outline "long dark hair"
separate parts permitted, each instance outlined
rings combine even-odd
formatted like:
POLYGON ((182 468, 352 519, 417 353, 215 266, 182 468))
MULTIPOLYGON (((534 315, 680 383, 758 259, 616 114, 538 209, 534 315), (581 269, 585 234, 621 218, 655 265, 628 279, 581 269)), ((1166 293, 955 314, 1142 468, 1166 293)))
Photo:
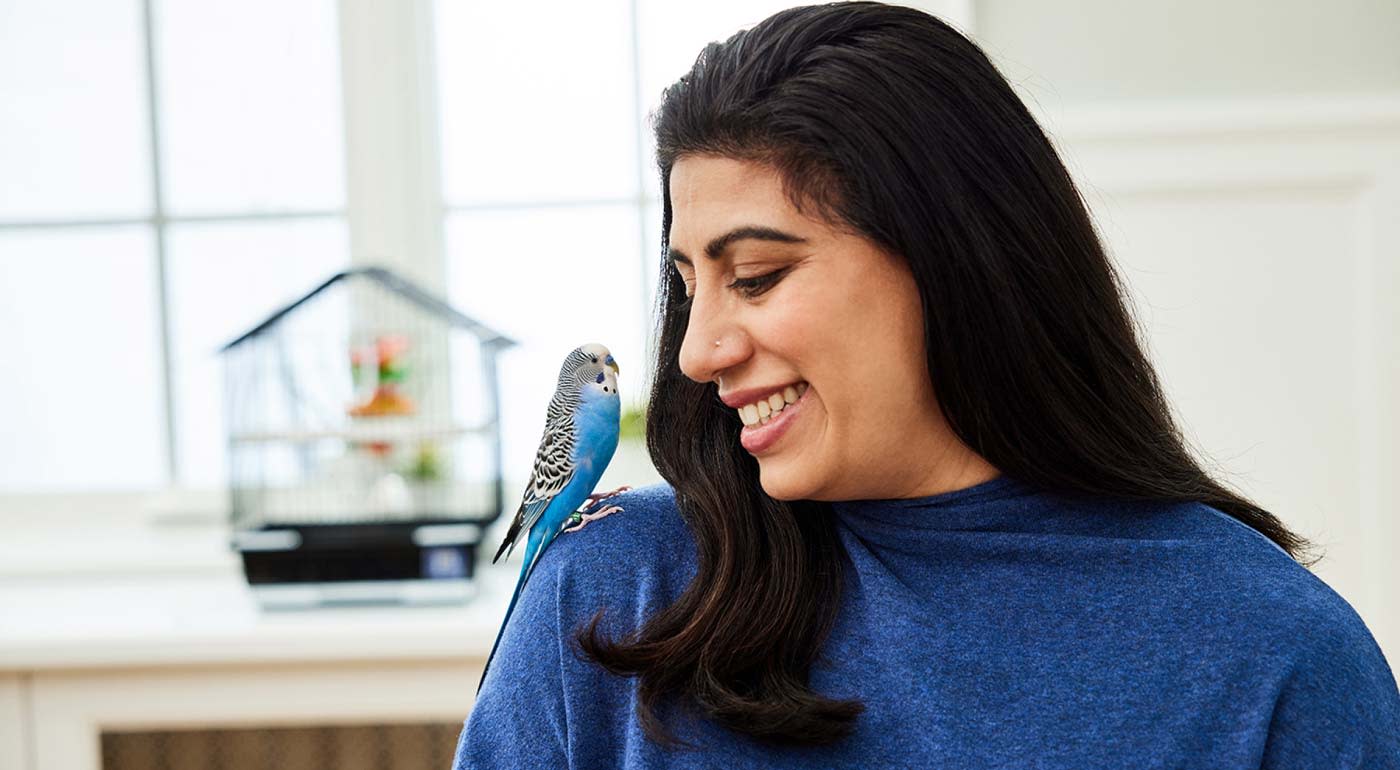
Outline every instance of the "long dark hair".
POLYGON ((855 231, 908 261, 922 300, 929 373, 943 416, 961 441, 1004 473, 1052 493, 1134 501, 1200 501, 1258 530, 1299 561, 1312 546, 1270 513, 1212 479, 1189 452, 1143 348, 1121 284, 1073 182, 1047 137, 982 50, 948 25, 920 10, 871 2, 841 2, 786 10, 703 50, 689 73, 665 90, 654 120, 663 205, 657 339, 646 425, 648 451, 695 537, 699 572, 680 598, 621 641, 601 638, 598 614, 574 637, 582 652, 614 674, 639 676, 639 719, 653 741, 677 745, 655 714, 664 696, 679 696, 722 725, 776 743, 821 744, 847 736, 864 706, 857 700, 830 700, 808 688, 808 673, 839 610, 844 556, 829 503, 773 500, 761 490, 757 463, 738 443, 739 420, 710 383, 691 382, 678 368, 678 355, 688 322, 682 281, 669 263, 670 170, 681 155, 712 155, 762 163, 778 172, 793 206, 855 231))

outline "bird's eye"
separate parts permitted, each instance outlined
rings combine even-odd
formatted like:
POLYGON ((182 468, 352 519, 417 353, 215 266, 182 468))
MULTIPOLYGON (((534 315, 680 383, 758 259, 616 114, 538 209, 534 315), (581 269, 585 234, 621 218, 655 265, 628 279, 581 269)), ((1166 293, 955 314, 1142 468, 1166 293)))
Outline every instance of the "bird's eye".
POLYGON ((596 382, 602 384, 605 380, 605 375, 601 372, 599 372, 596 378, 596 382))

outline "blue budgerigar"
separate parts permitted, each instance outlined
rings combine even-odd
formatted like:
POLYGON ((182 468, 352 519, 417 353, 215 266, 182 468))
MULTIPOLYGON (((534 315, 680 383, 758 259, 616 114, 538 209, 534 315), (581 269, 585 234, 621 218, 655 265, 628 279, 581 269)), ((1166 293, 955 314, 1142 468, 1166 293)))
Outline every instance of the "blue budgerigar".
POLYGON ((619 441, 620 407, 617 379, 619 368, 606 346, 594 343, 578 347, 565 358, 547 413, 545 429, 523 500, 492 563, 510 554, 523 531, 529 534, 519 579, 483 671, 479 691, 522 590, 540 556, 561 532, 575 532, 594 520, 622 510, 619 506, 608 506, 594 513, 584 514, 579 509, 631 488, 626 486, 601 494, 591 493, 612 458, 619 441))

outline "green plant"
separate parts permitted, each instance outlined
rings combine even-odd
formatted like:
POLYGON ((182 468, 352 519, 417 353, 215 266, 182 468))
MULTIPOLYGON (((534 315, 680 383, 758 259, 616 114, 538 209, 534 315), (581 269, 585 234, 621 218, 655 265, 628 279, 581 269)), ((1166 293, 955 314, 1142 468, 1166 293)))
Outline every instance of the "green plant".
POLYGON ((645 440, 645 405, 637 407, 629 407, 624 410, 620 419, 620 432, 619 437, 620 441, 627 441, 631 440, 640 442, 645 440))
POLYGON ((406 470, 406 475, 415 481, 424 482, 429 482, 441 480, 444 474, 443 462, 438 447, 432 442, 425 441, 419 444, 411 463, 406 470))

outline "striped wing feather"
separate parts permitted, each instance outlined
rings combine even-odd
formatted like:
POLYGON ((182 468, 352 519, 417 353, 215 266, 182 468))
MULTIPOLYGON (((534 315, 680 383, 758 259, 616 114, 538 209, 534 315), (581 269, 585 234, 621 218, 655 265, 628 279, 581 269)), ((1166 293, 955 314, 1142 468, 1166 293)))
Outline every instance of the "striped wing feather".
POLYGON ((575 437, 571 413, 557 396, 551 401, 546 420, 546 427, 535 460, 534 467, 521 504, 493 561, 498 561, 503 553, 508 558, 522 532, 528 533, 552 501, 568 484, 574 473, 573 456, 575 437))

